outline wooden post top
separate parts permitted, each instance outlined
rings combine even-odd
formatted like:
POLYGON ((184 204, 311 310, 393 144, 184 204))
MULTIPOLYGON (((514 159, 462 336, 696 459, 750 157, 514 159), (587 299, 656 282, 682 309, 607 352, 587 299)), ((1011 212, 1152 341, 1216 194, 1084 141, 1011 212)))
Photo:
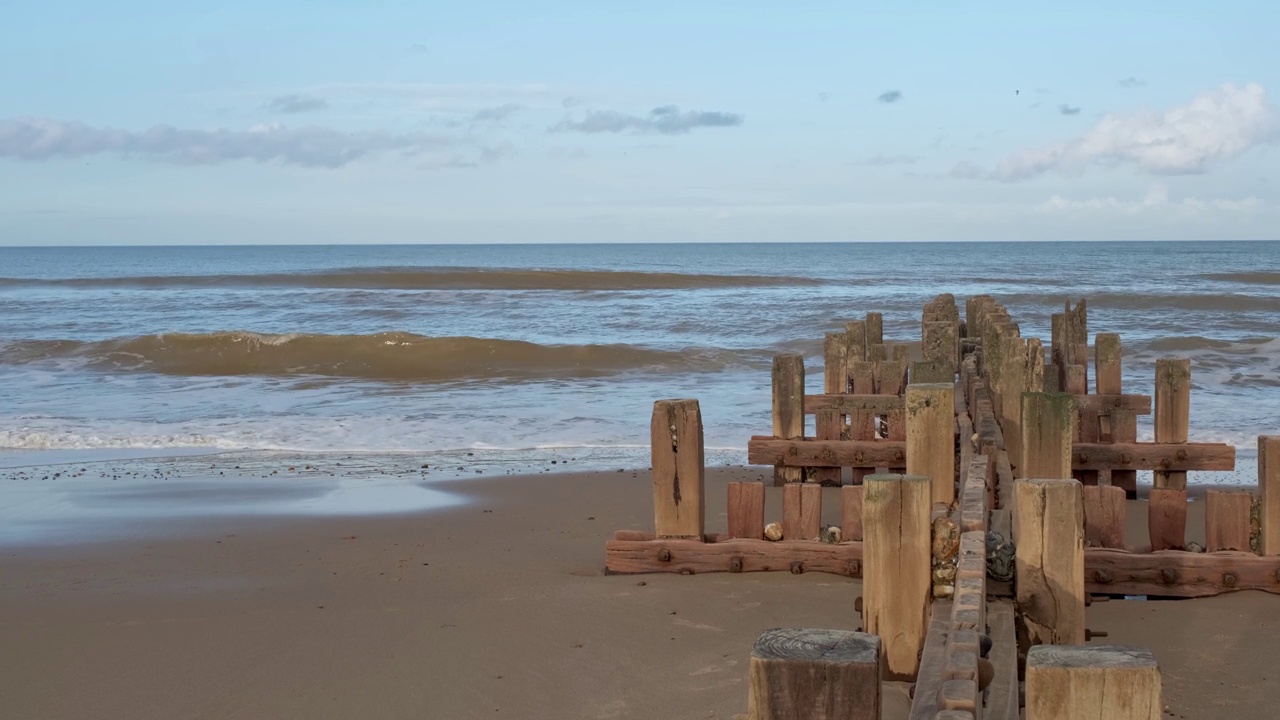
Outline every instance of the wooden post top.
POLYGON ((1136 669, 1159 668, 1152 652, 1144 648, 1126 646, 1080 645, 1038 645, 1031 648, 1027 655, 1027 667, 1075 669, 1136 669))
POLYGON ((753 645, 752 657, 764 660, 788 660, 815 661, 827 664, 878 664, 881 650, 881 639, 876 635, 852 631, 804 628, 776 628, 764 631, 753 645))

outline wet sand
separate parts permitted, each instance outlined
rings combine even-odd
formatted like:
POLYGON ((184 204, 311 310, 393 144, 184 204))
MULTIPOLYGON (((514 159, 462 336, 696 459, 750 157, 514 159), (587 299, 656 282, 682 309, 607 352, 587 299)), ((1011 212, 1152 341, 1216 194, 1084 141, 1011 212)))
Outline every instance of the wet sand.
MULTIPOLYGON (((140 538, 3 549, 0 563, 0 716, 19 718, 618 718, 731 718, 746 711, 746 658, 758 633, 778 625, 853 628, 860 622, 852 607, 861 583, 820 573, 602 576, 604 540, 616 529, 649 529, 653 518, 645 471, 475 478, 429 485, 465 499, 465 504, 411 514, 350 517, 219 516, 140 524, 140 538)), ((1168 717, 1258 719, 1275 717, 1269 690, 1276 677, 1280 598, 1250 592, 1198 601, 1098 603, 1089 609, 1089 627, 1111 632, 1106 642, 1150 646, 1163 666, 1168 717)), ((709 529, 723 528, 724 482, 762 477, 758 469, 708 471, 709 529)), ((902 717, 907 703, 903 687, 891 687, 884 717, 902 717)), ((768 512, 774 516, 781 505, 771 489, 768 512)), ((829 490, 828 516, 839 506, 829 490)))

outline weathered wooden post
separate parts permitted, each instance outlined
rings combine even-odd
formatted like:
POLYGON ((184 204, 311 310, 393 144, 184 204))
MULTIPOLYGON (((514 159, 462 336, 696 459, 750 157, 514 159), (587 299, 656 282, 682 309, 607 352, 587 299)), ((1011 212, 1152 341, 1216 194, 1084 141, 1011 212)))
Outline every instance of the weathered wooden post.
POLYGON ((1072 448, 1075 414, 1073 397, 1066 393, 1046 393, 1028 392, 1021 395, 1022 443, 1017 477, 1062 478, 1072 477, 1072 448))
POLYGON ((1187 493, 1186 489, 1152 488, 1148 498, 1148 523, 1150 540, 1153 551, 1172 549, 1182 549, 1186 543, 1185 539, 1187 515, 1187 493))
POLYGON ((1085 642, 1085 594, 1083 540, 1084 516, 1081 484, 1073 479, 1026 479, 1015 482, 1015 524, 1016 598, 1023 615, 1032 644, 1080 644, 1085 642))
POLYGON ((1126 494, 1122 488, 1111 486, 1083 486, 1083 495, 1085 526, 1085 539, 1087 546, 1123 549, 1125 545, 1126 494))
POLYGON ((932 502, 950 504, 955 499, 955 490, 954 385, 949 383, 907 385, 904 399, 906 430, 906 474, 930 477, 932 502))
POLYGON ((865 314, 865 322, 867 342, 868 347, 878 344, 883 344, 883 318, 882 313, 876 312, 869 312, 865 314))
MULTIPOLYGON (((847 356, 848 348, 846 333, 829 333, 825 336, 824 349, 824 392, 830 394, 840 394, 848 392, 849 380, 848 360, 847 356)), ((845 417, 836 411, 819 411, 815 417, 816 437, 822 440, 841 440, 845 427, 845 417)), ((840 467, 816 467, 811 470, 813 481, 826 485, 836 486, 840 485, 842 472, 840 467)))
MULTIPOLYGON (((782 439, 801 439, 804 433, 804 410, 805 372, 803 356, 798 354, 781 354, 774 357, 772 373, 773 395, 773 436, 782 439)), ((799 467, 776 466, 774 472, 775 486, 789 482, 803 481, 804 469, 799 467)))
POLYGON ((818 540, 821 533, 821 486, 810 483, 789 483, 783 487, 783 517, 782 528, 784 540, 818 540))
POLYGON ((765 494, 763 482, 729 482, 728 487, 727 518, 728 534, 733 538, 764 539, 765 494))
POLYGON ((1161 678, 1157 663, 1150 651, 1138 648, 1111 646, 1060 646, 1042 645, 1028 651, 1026 668, 1026 720, 1160 720, 1163 712, 1161 678))
POLYGON ((1280 555, 1280 436, 1258 436, 1258 480, 1260 489, 1261 555, 1280 555))
POLYGON ((842 506, 841 521, 842 539, 846 541, 861 541, 863 537, 863 500, 865 487, 858 485, 851 485, 841 488, 841 502, 842 506))
MULTIPOLYGON (((850 379, 852 393, 869 395, 875 393, 874 368, 871 362, 863 360, 850 361, 850 379)), ((871 440, 876 438, 875 412, 871 410, 856 410, 850 416, 850 440, 871 440)), ((851 482, 855 485, 861 484, 866 476, 875 471, 871 469, 855 467, 851 472, 851 482)))
POLYGON ((660 538, 685 538, 702 539, 704 531, 704 439, 699 403, 695 398, 655 401, 651 422, 651 452, 655 523, 655 535, 660 538))
POLYGON ((959 338, 957 325, 950 321, 933 321, 924 323, 924 335, 922 343, 922 354, 926 361, 945 363, 951 368, 954 375, 957 362, 959 338))
MULTIPOLYGON (((1122 348, 1120 335, 1116 333, 1098 333, 1095 338, 1095 370, 1097 395, 1122 395, 1122 348)), ((1112 443, 1136 441, 1136 415, 1129 408, 1113 408, 1107 416, 1101 418, 1101 432, 1112 443)), ((1127 496, 1136 496, 1136 471, 1113 469, 1111 473, 1111 484, 1125 489, 1127 496)))
POLYGON ((1250 518, 1253 496, 1249 493, 1209 489, 1206 493, 1205 508, 1206 552, 1229 550, 1251 552, 1250 534, 1250 518))
MULTIPOLYGON (((1160 443, 1187 443, 1189 429, 1190 359, 1157 359, 1155 389, 1155 442, 1160 443)), ((1186 485, 1186 471, 1164 471, 1156 470, 1154 474, 1154 487, 1161 488, 1184 489, 1186 485)))
POLYGON ((924 476, 878 475, 866 477, 863 504, 863 628, 883 638, 886 661, 886 677, 890 679, 909 679, 915 676, 927 628, 931 586, 931 563, 930 480, 924 476))
POLYGON ((765 631, 753 645, 749 669, 748 720, 808 720, 812 719, 879 720, 881 709, 882 639, 867 633, 837 630, 783 628, 765 631))

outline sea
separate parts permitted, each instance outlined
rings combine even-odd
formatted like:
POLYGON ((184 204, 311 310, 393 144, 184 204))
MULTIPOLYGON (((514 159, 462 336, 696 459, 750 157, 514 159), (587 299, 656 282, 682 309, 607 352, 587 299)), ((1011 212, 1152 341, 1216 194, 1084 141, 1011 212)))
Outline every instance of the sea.
MULTIPOLYGON (((822 337, 870 311, 883 312, 885 341, 919 345, 921 304, 940 293, 993 295, 1005 304, 1025 335, 1049 339, 1050 317, 1069 301, 1088 300, 1090 333, 1121 333, 1125 392, 1151 393, 1156 359, 1182 356, 1192 361, 1191 439, 1235 444, 1242 455, 1231 481, 1253 482, 1256 436, 1280 432, 1280 242, 1172 242, 950 243, 897 244, 706 244, 416 245, 0 248, 0 465, 11 468, 53 461, 250 452, 411 458, 414 465, 460 473, 558 469, 647 468, 649 422, 654 399, 693 397, 701 402, 709 464, 745 464, 748 437, 770 432, 770 364, 775 353, 800 352, 807 358, 809 392, 821 392, 822 337)), ((1150 416, 1140 419, 1139 439, 1151 439, 1150 416)))

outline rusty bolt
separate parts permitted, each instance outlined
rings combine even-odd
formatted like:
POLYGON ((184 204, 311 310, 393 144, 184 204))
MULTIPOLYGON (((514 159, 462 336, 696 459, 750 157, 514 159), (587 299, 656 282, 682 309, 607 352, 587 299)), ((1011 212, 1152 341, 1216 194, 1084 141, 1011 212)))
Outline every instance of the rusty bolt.
POLYGON ((1170 585, 1177 581, 1177 572, 1170 568, 1161 569, 1161 578, 1163 583, 1170 585))
POLYGON ((801 561, 793 561, 790 566, 790 570, 792 574, 802 574, 804 571, 804 563, 801 561))
POLYGON ((863 610, 863 599, 860 595, 854 599, 854 606, 855 612, 861 613, 863 610))
POLYGON ((1280 582, 1280 569, 1276 569, 1278 570, 1274 571, 1273 576, 1276 581, 1276 582, 1280 582))
MULTIPOLYGON (((847 563, 847 569, 850 576, 857 577, 861 575, 861 566, 860 561, 852 560, 847 563)), ((1278 576, 1280 576, 1280 571, 1277 571, 1278 576)))
POLYGON ((1123 453, 1121 457, 1121 462, 1126 465, 1132 463, 1132 458, 1131 454, 1127 453, 1123 453))
POLYGON ((1113 582, 1114 578, 1111 572, 1105 569, 1096 569, 1094 575, 1095 581, 1101 584, 1108 584, 1113 582))
POLYGON ((1232 588, 1237 587, 1238 579, 1235 573, 1227 572, 1222 575, 1222 582, 1225 587, 1232 588))
POLYGON ((729 571, 732 573, 741 573, 743 569, 743 559, 737 555, 730 558, 729 571))
POLYGON ((663 548, 658 551, 658 557, 659 561, 664 562, 670 562, 672 558, 671 551, 667 548, 663 548))

